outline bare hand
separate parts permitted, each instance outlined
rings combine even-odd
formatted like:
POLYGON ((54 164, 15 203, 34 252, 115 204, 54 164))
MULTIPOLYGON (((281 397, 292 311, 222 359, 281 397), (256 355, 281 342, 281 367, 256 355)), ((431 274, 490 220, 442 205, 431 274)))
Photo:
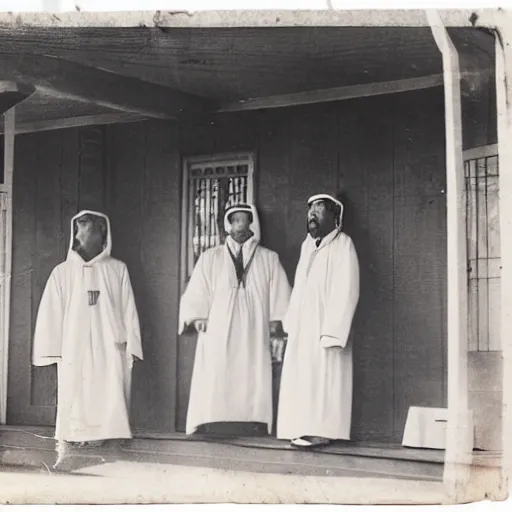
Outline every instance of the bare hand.
POLYGON ((193 324, 197 332, 206 332, 207 328, 208 321, 203 319, 198 319, 200 320, 195 320, 193 324))

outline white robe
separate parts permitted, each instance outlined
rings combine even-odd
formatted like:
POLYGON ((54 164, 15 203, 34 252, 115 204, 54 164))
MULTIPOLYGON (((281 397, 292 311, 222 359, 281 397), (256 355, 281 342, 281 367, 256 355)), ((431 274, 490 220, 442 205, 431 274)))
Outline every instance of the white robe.
MULTIPOLYGON (((127 267, 124 263, 110 256, 111 244, 110 226, 107 219, 108 232, 107 245, 104 251, 90 262, 86 262, 70 247, 67 260, 54 268, 46 284, 39 307, 34 337, 32 363, 38 367, 58 363, 58 399, 55 438, 60 441, 79 442, 131 437, 129 418, 131 371, 134 356, 143 359, 139 321, 127 267), (96 306, 89 306, 88 290, 96 290, 100 292, 96 306)), ((87 212, 106 217, 97 212, 87 212)))
POLYGON ((350 439, 352 403, 352 377, 353 371, 352 346, 349 337, 352 321, 359 298, 359 267, 357 255, 352 240, 344 233, 335 230, 324 238, 317 249, 310 234, 303 243, 288 310, 284 320, 284 328, 288 335, 288 341, 283 363, 280 392, 277 427, 277 437, 283 439, 293 439, 303 436, 318 436, 333 439, 350 439))
MULTIPOLYGON (((288 280, 276 253, 260 246, 253 237, 243 245, 244 268, 248 262, 252 252, 257 250, 246 277, 245 287, 238 286, 234 264, 225 244, 206 251, 201 255, 194 269, 180 306, 180 333, 196 319, 208 319, 207 332, 199 333, 193 371, 186 427, 186 434, 194 433, 199 425, 216 422, 255 422, 267 424, 270 434, 273 420, 272 401, 272 376, 269 322, 282 320, 287 308, 290 291, 288 280)), ((233 254, 238 252, 238 244, 228 237, 227 243, 231 245, 233 254)))

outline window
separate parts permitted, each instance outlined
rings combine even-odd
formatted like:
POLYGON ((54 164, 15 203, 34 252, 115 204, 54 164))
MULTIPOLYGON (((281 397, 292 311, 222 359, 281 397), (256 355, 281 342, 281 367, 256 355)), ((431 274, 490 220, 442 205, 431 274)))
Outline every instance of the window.
POLYGON ((492 351, 501 350, 500 331, 500 310, 501 274, 499 212, 499 166, 496 146, 487 146, 467 151, 464 156, 466 192, 468 284, 468 351, 492 351))
POLYGON ((182 261, 182 273, 184 281, 188 281, 194 266, 201 254, 206 250, 224 242, 226 234, 224 230, 224 214, 227 207, 233 204, 254 201, 253 190, 254 159, 252 154, 230 154, 186 159, 184 163, 183 211, 182 230, 183 234, 182 261))

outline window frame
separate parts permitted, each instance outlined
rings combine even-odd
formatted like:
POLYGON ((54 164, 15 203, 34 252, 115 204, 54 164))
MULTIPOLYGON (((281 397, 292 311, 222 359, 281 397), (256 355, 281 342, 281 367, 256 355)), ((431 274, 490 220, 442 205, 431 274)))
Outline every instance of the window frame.
POLYGON ((243 164, 248 166, 247 179, 247 201, 253 204, 256 202, 255 183, 256 155, 254 151, 240 151, 238 152, 219 153, 185 157, 182 160, 182 199, 181 222, 181 235, 180 239, 181 251, 181 264, 180 279, 182 292, 189 279, 193 268, 193 223, 191 222, 193 210, 192 190, 190 186, 190 174, 194 167, 238 165, 243 164))

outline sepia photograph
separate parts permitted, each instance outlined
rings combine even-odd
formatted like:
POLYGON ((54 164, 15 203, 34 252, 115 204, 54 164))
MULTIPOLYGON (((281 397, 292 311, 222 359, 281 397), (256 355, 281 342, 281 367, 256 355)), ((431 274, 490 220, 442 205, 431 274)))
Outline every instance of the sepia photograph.
POLYGON ((146 5, 109 12, 97 2, 38 1, 33 9, 0 13, 0 504, 92 504, 243 503, 250 504, 441 505, 508 499, 512 448, 512 339, 512 16, 507 9, 342 10, 328 2, 308 10, 153 10, 146 5))

